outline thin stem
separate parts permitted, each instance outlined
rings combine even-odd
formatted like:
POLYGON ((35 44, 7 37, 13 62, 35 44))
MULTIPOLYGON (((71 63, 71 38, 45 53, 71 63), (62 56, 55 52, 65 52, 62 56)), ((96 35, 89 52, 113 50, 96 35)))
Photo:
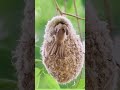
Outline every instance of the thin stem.
POLYGON ((54 0, 56 7, 56 8, 60 14, 61 15, 62 15, 62 11, 60 9, 58 4, 56 0, 54 0))
POLYGON ((81 20, 85 20, 85 18, 83 18, 70 14, 66 13, 61 11, 58 4, 56 0, 54 0, 56 7, 56 8, 60 14, 61 15, 66 15, 71 16, 77 18, 81 20))
MULTIPOLYGON (((80 27, 79 19, 77 18, 76 17, 77 20, 78 28, 80 35, 81 41, 82 39, 82 37, 80 27)), ((76 4, 75 0, 73 0, 74 4, 75 12, 76 16, 78 16, 76 5, 76 4)))
POLYGON ((64 11, 66 14, 66 0, 64 0, 64 11))
POLYGON ((78 16, 67 13, 62 12, 62 14, 70 16, 83 20, 85 20, 85 18, 78 17, 78 16))

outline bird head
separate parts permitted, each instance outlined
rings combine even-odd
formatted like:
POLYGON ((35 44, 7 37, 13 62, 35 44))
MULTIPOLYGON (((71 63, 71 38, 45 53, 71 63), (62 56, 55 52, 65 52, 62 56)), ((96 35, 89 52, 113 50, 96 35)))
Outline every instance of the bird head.
POLYGON ((60 23, 56 25, 55 30, 56 33, 62 33, 68 35, 68 26, 64 24, 60 23))

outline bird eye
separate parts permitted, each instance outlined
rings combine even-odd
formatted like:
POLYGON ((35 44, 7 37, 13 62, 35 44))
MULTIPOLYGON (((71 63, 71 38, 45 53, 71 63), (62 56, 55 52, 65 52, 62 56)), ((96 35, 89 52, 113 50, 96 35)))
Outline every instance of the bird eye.
POLYGON ((65 32, 65 29, 62 29, 63 32, 65 32))

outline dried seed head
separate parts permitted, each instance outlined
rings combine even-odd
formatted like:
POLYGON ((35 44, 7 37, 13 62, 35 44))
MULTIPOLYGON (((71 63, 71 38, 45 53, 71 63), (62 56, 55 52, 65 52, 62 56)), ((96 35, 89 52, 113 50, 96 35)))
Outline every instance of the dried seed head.
POLYGON ((68 83, 76 78, 80 73, 83 66, 84 60, 83 48, 79 37, 76 33, 70 21, 66 17, 60 16, 55 16, 57 17, 53 17, 52 20, 49 21, 46 26, 45 32, 43 45, 41 49, 42 49, 43 64, 44 64, 47 70, 59 83, 63 84, 68 83), (60 34, 63 38, 65 34, 65 39, 61 42, 63 43, 58 44, 59 39, 58 36, 56 36, 60 33, 58 32, 62 32, 60 34), (56 33, 56 27, 60 27, 59 28, 56 33), (63 28, 65 33, 64 33, 61 31, 58 30, 63 30, 63 28), (53 51, 53 53, 49 53, 52 51, 53 51), (58 39, 56 39, 57 37, 58 39))

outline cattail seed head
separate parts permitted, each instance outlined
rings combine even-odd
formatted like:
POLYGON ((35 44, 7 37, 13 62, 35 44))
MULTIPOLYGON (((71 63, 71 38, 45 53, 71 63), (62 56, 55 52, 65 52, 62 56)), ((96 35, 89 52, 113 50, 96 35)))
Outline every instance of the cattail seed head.
MULTIPOLYGON (((41 50, 42 48, 42 53, 43 63, 45 66, 47 70, 59 83, 63 84, 68 83, 76 78, 80 73, 82 69, 84 61, 84 58, 83 47, 79 37, 76 33, 70 21, 66 17, 62 16, 55 16, 57 17, 53 17, 52 20, 48 21, 47 25, 46 26, 44 38, 44 40, 41 50), (63 56, 60 54, 60 57, 57 53, 56 55, 57 51, 51 54, 49 54, 49 51, 54 48, 50 48, 54 45, 52 44, 56 41, 55 40, 54 36, 58 35, 56 33, 55 27, 60 24, 60 23, 68 28, 67 29, 66 39, 64 39, 64 43, 61 44, 61 47, 62 49, 59 49, 61 54, 65 54, 63 56), (63 53, 62 52, 63 49, 63 53)), ((59 30, 61 30, 60 28, 59 30)), ((56 46, 57 48, 57 45, 56 46)))

